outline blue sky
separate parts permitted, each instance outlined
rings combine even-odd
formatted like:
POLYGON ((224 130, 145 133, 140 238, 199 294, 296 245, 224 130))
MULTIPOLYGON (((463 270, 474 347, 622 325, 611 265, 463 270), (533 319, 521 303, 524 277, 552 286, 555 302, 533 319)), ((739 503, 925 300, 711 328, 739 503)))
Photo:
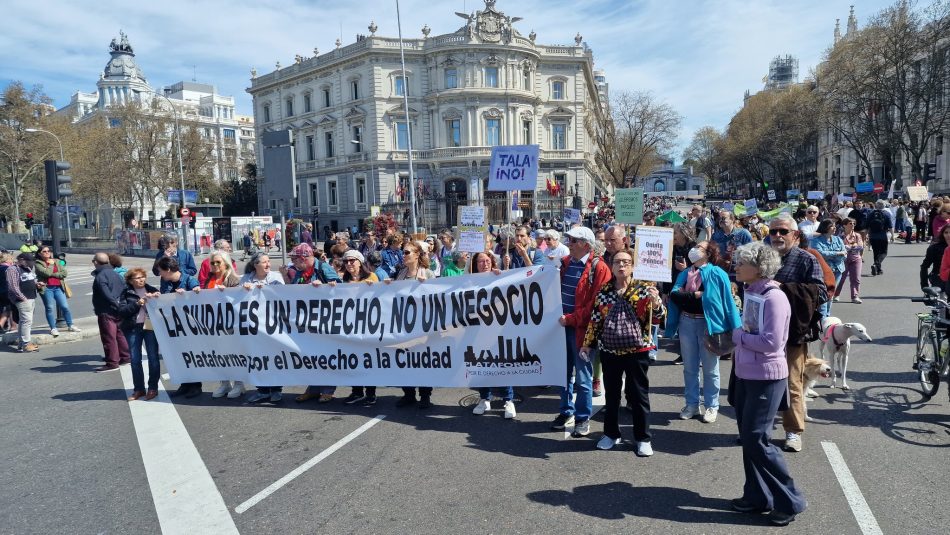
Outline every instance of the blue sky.
MULTIPOLYGON (((124 29, 136 51, 136 59, 151 85, 157 87, 191 79, 216 85, 220 93, 236 97, 239 113, 250 114, 252 104, 246 91, 252 66, 261 74, 272 71, 278 59, 284 66, 291 64, 296 53, 311 56, 314 46, 327 53, 341 35, 346 46, 375 19, 379 35, 397 36, 395 0, 165 0, 161 2, 36 0, 4 0, 4 16, 0 24, 0 86, 15 80, 42 85, 58 107, 66 104, 75 91, 91 92, 108 58, 108 43, 124 29)), ((679 145, 685 147, 695 130, 707 124, 722 129, 741 105, 745 89, 758 90, 772 57, 789 53, 800 59, 800 79, 816 65, 831 42, 836 18, 840 18, 843 32, 852 0, 573 0, 498 0, 496 7, 508 15, 525 18, 514 26, 525 35, 536 30, 540 44, 570 44, 578 31, 593 50, 597 67, 606 70, 612 90, 648 90, 669 103, 685 117, 679 145)), ((453 13, 484 8, 482 0, 400 0, 404 37, 421 37, 421 27, 428 23, 434 35, 453 32, 465 23, 453 13)), ((859 24, 892 2, 868 0, 855 5, 859 24)))

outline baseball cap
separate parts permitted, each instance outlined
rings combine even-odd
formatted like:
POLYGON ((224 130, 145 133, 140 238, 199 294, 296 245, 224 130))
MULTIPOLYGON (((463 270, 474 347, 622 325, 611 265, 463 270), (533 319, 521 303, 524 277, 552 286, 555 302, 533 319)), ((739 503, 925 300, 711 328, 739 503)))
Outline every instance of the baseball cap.
POLYGON ((290 253, 290 257, 294 257, 307 258, 313 256, 313 250, 310 245, 305 243, 301 243, 294 247, 290 253))
POLYGON ((584 240, 588 243, 592 244, 596 241, 594 234, 592 230, 586 227, 582 226, 572 228, 565 233, 568 237, 580 240, 584 240))

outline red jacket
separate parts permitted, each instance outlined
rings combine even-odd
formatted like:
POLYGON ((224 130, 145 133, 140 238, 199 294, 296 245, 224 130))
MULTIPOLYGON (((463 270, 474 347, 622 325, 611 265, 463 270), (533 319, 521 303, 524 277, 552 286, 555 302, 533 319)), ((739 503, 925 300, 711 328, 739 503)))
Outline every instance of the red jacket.
MULTIPOLYGON (((566 327, 573 327, 575 331, 575 340, 578 350, 581 347, 589 324, 591 320, 595 298, 599 290, 611 279, 612 275, 610 270, 603 258, 597 257, 591 251, 575 292, 575 303, 574 312, 565 315, 566 319, 566 327), (590 283, 590 271, 594 258, 599 258, 593 277, 593 284, 590 283)), ((572 257, 569 255, 562 258, 561 275, 562 279, 572 257)))

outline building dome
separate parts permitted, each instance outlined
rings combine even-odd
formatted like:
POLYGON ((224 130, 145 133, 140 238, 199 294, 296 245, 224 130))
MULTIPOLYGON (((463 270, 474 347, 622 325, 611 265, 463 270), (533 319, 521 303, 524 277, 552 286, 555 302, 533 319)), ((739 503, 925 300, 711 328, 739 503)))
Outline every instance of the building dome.
POLYGON ((145 76, 137 65, 134 59, 135 54, 131 46, 128 41, 126 34, 120 31, 120 40, 118 44, 114 38, 110 44, 110 52, 111 58, 105 67, 103 77, 109 80, 121 79, 138 81, 146 84, 145 76))

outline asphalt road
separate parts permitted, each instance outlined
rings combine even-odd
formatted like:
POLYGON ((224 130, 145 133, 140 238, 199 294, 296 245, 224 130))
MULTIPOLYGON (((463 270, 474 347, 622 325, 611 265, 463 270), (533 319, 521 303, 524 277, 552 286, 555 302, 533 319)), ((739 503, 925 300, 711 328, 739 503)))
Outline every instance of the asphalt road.
MULTIPOLYGON (((0 451, 7 452, 0 461, 0 533, 435 533, 773 533, 764 518, 731 512, 727 501, 740 495, 743 477, 732 409, 724 402, 718 422, 682 421, 676 417, 682 405, 682 368, 671 364, 674 355, 664 352, 650 374, 654 457, 637 459, 629 442, 607 453, 593 449, 602 429, 602 416, 595 416, 590 438, 573 439, 547 429, 557 407, 556 389, 521 388, 518 421, 503 420, 499 403, 486 416, 471 415, 472 390, 436 389, 432 410, 395 409, 396 389, 380 389, 380 402, 372 408, 294 403, 294 387, 279 406, 250 406, 239 400, 212 400, 207 393, 195 400, 128 403, 121 373, 93 374, 102 350, 96 339, 47 347, 34 354, 7 353, 0 361, 0 451), (263 498, 258 494, 337 443, 338 448, 263 498), (193 503, 175 503, 177 489, 201 482, 203 473, 209 485, 193 503), (192 444, 203 467, 171 481, 182 466, 190 466, 192 444), (155 459, 154 449, 172 440, 179 455, 155 459), (175 421, 191 440, 176 438, 175 421), (378 414, 386 417, 369 426, 378 414)), ((922 308, 906 299, 917 294, 917 269, 925 246, 894 244, 882 277, 863 278, 863 305, 836 303, 834 315, 866 325, 875 342, 854 344, 848 377, 850 392, 822 385, 808 412, 819 421, 807 425, 802 453, 785 455, 791 471, 810 503, 790 528, 803 533, 887 533, 945 533, 950 511, 940 500, 947 483, 947 455, 950 450, 950 405, 945 384, 932 400, 923 399, 910 368, 916 323, 912 314, 922 308), (865 502, 870 516, 856 517, 830 459, 836 449, 852 477, 851 502, 865 502)), ((620 417, 625 438, 631 435, 629 415, 620 417)))

